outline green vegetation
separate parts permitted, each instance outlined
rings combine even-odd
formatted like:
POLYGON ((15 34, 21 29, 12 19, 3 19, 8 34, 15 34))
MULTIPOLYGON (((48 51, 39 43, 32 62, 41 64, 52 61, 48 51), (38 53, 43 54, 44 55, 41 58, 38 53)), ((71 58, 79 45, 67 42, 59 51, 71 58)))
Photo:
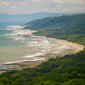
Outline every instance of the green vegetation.
POLYGON ((21 71, 15 70, 14 70, 10 72, 4 73, 0 75, 0 85, 85 85, 85 48, 84 50, 79 52, 75 54, 70 55, 66 55, 63 57, 50 58, 47 62, 44 62, 40 65, 34 68, 26 68, 21 71))
MULTIPOLYGON (((0 75, 0 85, 85 85, 85 49, 75 54, 72 54, 66 55, 63 57, 58 57, 58 56, 55 58, 50 58, 48 61, 44 62, 40 65, 34 68, 26 68, 21 71, 16 70, 10 71, 12 72, 7 72, 0 75)), ((46 18, 39 20, 30 22, 25 25, 30 25, 24 29, 31 29, 36 30, 37 28, 37 32, 33 34, 40 35, 45 35, 43 36, 58 38, 65 39, 85 45, 85 16, 83 13, 82 15, 78 15, 66 16, 56 17, 46 18)))
POLYGON ((44 36, 55 38, 63 39, 74 42, 85 45, 85 14, 81 14, 79 15, 65 16, 58 17, 54 17, 46 18, 38 20, 32 21, 26 24, 26 25, 30 25, 29 26, 24 28, 27 29, 38 30, 36 31, 38 32, 34 33, 33 34, 41 36, 39 35, 44 36))

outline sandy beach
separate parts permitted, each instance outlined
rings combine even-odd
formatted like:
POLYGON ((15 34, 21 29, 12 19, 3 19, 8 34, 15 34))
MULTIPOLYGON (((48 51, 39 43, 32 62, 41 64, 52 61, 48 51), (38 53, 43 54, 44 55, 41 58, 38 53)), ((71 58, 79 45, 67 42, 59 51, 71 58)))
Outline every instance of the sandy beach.
MULTIPOLYGON (((53 41, 54 42, 61 43, 69 46, 73 48, 74 50, 73 49, 73 54, 75 54, 75 53, 80 51, 84 49, 84 46, 79 44, 75 43, 65 40, 52 38, 49 38, 45 36, 38 36, 31 34, 32 37, 38 37, 42 38, 53 41)), ((37 31, 28 30, 32 32, 30 33, 37 32, 37 31)))
POLYGON ((11 65, 17 65, 21 67, 12 68, 10 69, 6 69, 0 70, 0 74, 5 73, 3 72, 8 72, 12 70, 21 70, 25 68, 29 68, 27 67, 31 68, 36 67, 36 66, 41 64, 43 62, 47 61, 49 59, 44 60, 40 60, 34 61, 29 61, 20 63, 8 64, 11 65))
MULTIPOLYGON (((48 38, 44 36, 37 36, 32 34, 32 33, 37 31, 34 30, 24 29, 31 32, 30 33, 29 35, 33 37, 38 37, 42 38, 53 41, 54 42, 55 42, 67 45, 73 48, 73 52, 71 53, 75 54, 75 53, 80 51, 84 49, 84 46, 79 44, 73 43, 66 40, 57 39, 53 38, 48 38)), ((18 70, 16 69, 21 70, 24 68, 25 68, 29 67, 32 68, 42 63, 43 62, 47 61, 49 59, 44 60, 40 60, 34 61, 28 61, 20 63, 15 63, 10 65, 17 65, 21 67, 10 69, 7 70, 18 70)), ((51 54, 49 55, 39 56, 41 57, 45 57, 54 56, 58 56, 54 54, 55 55, 51 54)), ((5 72, 6 72, 5 69, 4 71, 0 71, 0 73, 5 72)))

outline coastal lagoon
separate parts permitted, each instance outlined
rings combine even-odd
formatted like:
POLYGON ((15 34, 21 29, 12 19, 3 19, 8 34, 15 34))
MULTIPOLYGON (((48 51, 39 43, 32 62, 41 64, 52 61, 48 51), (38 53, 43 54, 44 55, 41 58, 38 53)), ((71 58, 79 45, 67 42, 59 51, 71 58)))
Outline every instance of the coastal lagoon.
POLYGON ((73 48, 67 45, 63 44, 63 42, 61 43, 54 42, 53 40, 49 40, 44 38, 36 37, 31 36, 31 32, 28 30, 21 29, 24 27, 19 25, 25 24, 20 22, 16 23, 13 22, 9 23, 3 22, 5 23, 0 22, 0 69, 3 68, 13 68, 18 66, 14 65, 4 65, 6 64, 17 63, 22 62, 29 61, 44 60, 45 58, 39 56, 41 56, 47 54, 51 54, 64 55, 69 54, 73 49, 73 48))

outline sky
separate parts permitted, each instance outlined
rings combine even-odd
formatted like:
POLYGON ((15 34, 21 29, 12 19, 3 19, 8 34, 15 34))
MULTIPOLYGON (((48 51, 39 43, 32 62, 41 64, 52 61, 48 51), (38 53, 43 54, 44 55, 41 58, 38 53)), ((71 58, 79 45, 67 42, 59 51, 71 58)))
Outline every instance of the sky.
POLYGON ((74 13, 85 12, 85 0, 0 0, 0 13, 6 13, 11 15, 22 14, 29 14, 41 12, 45 12, 56 13, 74 13))

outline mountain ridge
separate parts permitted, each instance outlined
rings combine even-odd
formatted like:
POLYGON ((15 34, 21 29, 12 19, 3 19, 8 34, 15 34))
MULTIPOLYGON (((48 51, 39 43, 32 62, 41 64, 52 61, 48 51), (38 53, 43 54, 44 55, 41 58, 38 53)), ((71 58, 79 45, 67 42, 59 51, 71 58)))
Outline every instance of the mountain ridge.
MULTIPOLYGON (((45 12, 41 12, 39 13, 27 14, 23 14, 11 15, 4 13, 0 14, 0 22, 26 22, 38 19, 41 19, 47 17, 59 16, 66 15, 70 15, 77 14, 75 13, 53 13, 45 12)), ((80 13, 76 13, 78 14, 80 14, 80 13)))

